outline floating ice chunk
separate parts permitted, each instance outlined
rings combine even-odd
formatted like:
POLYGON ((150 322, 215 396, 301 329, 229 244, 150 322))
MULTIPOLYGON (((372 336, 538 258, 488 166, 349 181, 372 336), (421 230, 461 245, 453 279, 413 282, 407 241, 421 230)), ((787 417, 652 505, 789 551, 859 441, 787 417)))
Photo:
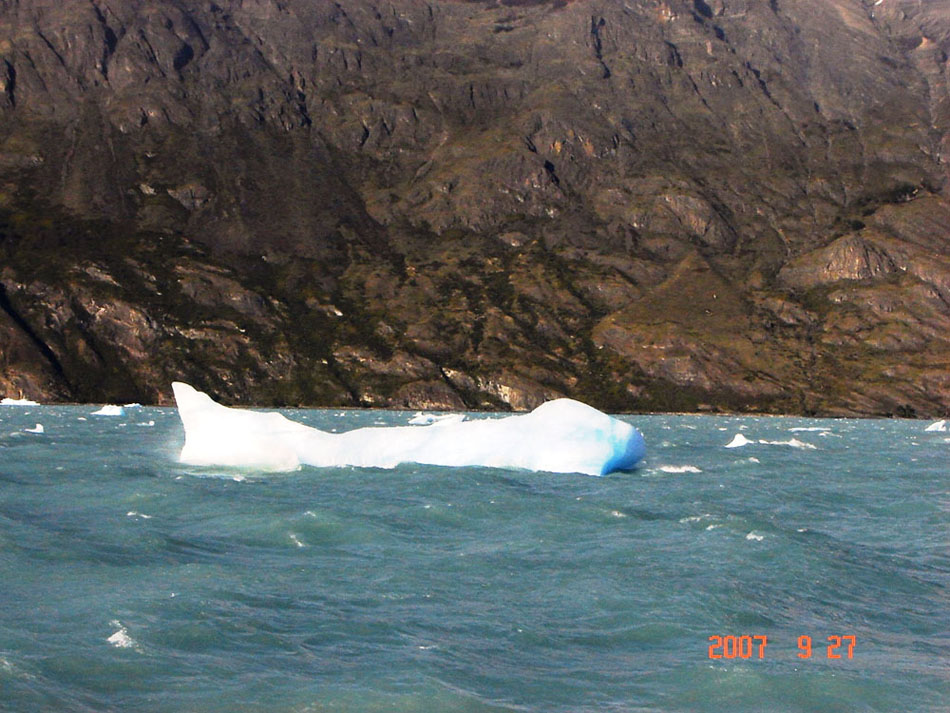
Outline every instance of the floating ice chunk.
POLYGON ((777 441, 759 440, 758 443, 765 445, 777 445, 803 449, 816 450, 817 447, 809 443, 801 441, 795 438, 784 441, 777 441))
POLYGON ((804 449, 816 449, 816 446, 806 442, 801 441, 795 438, 783 441, 773 441, 760 439, 756 441, 747 439, 743 434, 736 434, 730 443, 725 445, 726 448, 736 448, 752 444, 771 445, 777 445, 786 446, 804 449))
POLYGON ((745 539, 753 541, 760 541, 764 540, 764 535, 759 535, 753 531, 746 534, 745 539))
POLYGON ((0 405, 7 406, 36 406, 40 403, 29 399, 17 399, 6 397, 0 400, 0 405))
POLYGON ((793 427, 789 429, 789 432, 827 432, 829 429, 825 427, 793 427))
POLYGON ((750 442, 743 434, 737 433, 734 437, 729 443, 724 446, 727 448, 735 448, 744 446, 749 444, 750 442))
POLYGON ((662 465, 657 469, 666 473, 701 473, 702 471, 698 467, 690 465, 677 466, 673 465, 662 465))
POLYGON ((679 519, 679 523, 683 524, 688 523, 699 522, 704 519, 712 517, 712 515, 708 513, 703 514, 698 516, 690 516, 679 519))
POLYGON ((582 403, 568 399, 551 400, 525 415, 420 426, 362 428, 339 434, 326 432, 289 420, 282 415, 228 408, 184 383, 175 382, 173 388, 186 439, 179 459, 186 464, 232 466, 273 471, 293 470, 304 464, 320 467, 348 466, 389 468, 407 462, 447 466, 480 466, 600 475, 633 467, 645 456, 645 440, 636 428, 582 403))
POLYGON ((418 412, 407 422, 411 425, 429 425, 438 424, 457 423, 465 420, 465 414, 446 414, 440 415, 418 412))
POLYGON ((946 420, 938 420, 925 428, 924 430, 928 432, 944 432, 947 430, 946 425, 946 420))
POLYGON ((44 426, 40 423, 36 423, 34 427, 25 429, 23 431, 27 433, 42 434, 45 432, 44 426))
POLYGON ((114 646, 118 648, 137 648, 136 643, 129 635, 127 630, 120 622, 113 620, 110 625, 120 627, 117 631, 107 638, 107 641, 114 646))
POLYGON ((124 415, 124 410, 122 406, 114 405, 104 405, 98 410, 91 413, 91 415, 102 416, 120 416, 124 415))
POLYGON ((134 403, 130 403, 124 404, 123 408, 129 409, 130 408, 141 408, 141 404, 136 402, 132 402, 134 403))

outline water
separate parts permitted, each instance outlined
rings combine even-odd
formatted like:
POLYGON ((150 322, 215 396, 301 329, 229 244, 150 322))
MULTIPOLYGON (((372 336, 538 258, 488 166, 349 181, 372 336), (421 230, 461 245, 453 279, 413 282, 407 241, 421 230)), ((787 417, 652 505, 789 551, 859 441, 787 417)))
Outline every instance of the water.
MULTIPOLYGON (((191 468, 176 463, 183 433, 173 409, 129 409, 123 417, 91 416, 94 407, 5 407, 0 410, 0 710, 221 712, 524 711, 541 713, 611 711, 945 711, 950 701, 950 433, 925 432, 921 422, 663 416, 631 417, 647 438, 649 454, 640 470, 603 477, 406 465, 395 470, 309 469, 278 475, 191 468), (710 659, 710 636, 767 636, 765 650, 743 644, 750 658, 710 659), (828 636, 855 636, 851 659, 846 638, 828 659, 828 636), (739 432, 755 443, 734 449, 723 448, 739 432), (812 656, 800 659, 799 636, 811 636, 812 656), (25 433, 40 422, 45 433, 25 433)), ((325 429, 407 422, 406 413, 299 411, 287 415, 325 429)))

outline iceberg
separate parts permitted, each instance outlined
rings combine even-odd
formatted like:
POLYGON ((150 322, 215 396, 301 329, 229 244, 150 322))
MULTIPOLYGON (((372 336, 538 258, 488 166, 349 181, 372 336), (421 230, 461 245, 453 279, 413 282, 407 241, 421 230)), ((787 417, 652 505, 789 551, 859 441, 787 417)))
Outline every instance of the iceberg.
POLYGON ((927 432, 946 432, 946 420, 938 420, 928 426, 924 430, 927 432))
POLYGON ((741 447, 747 445, 751 443, 743 434, 737 433, 734 437, 729 443, 724 446, 726 448, 734 448, 741 447))
POLYGON ((102 406, 99 410, 92 412, 91 415, 100 416, 120 416, 124 415, 124 410, 122 406, 106 404, 102 406))
POLYGON ((40 403, 29 399, 23 398, 15 398, 5 397, 0 400, 0 405, 7 406, 36 406, 40 403))
POLYGON ((405 462, 443 466, 481 466, 596 475, 633 468, 645 455, 645 442, 637 428, 572 399, 549 400, 528 414, 464 421, 442 421, 427 425, 360 428, 342 433, 330 433, 295 422, 280 414, 225 407, 187 384, 176 382, 171 384, 186 437, 179 459, 188 465, 237 467, 273 471, 295 470, 304 464, 319 467, 345 466, 391 468, 405 462))

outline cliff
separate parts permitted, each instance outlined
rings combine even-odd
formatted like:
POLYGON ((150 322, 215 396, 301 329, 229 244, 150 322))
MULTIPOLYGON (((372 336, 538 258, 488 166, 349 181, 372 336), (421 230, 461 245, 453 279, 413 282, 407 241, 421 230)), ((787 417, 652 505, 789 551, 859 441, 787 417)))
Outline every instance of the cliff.
POLYGON ((51 400, 169 402, 171 380, 184 379, 227 403, 526 408, 561 393, 609 410, 732 410, 834 414, 946 415, 950 409, 950 200, 946 155, 950 149, 950 0, 387 0, 150 0, 0 0, 0 394, 51 400))

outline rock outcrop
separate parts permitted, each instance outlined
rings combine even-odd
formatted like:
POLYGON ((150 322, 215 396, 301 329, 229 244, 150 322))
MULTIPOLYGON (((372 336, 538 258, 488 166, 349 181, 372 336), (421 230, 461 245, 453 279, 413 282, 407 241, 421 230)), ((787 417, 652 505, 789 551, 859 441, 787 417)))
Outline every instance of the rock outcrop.
POLYGON ((334 3, 299 0, 82 0, 0 0, 0 392, 46 400, 169 402, 171 380, 185 380, 229 403, 526 409, 551 396, 569 395, 610 410, 734 410, 836 414, 946 415, 950 408, 950 205, 946 156, 950 151, 950 0, 627 0, 340 0, 334 3))

